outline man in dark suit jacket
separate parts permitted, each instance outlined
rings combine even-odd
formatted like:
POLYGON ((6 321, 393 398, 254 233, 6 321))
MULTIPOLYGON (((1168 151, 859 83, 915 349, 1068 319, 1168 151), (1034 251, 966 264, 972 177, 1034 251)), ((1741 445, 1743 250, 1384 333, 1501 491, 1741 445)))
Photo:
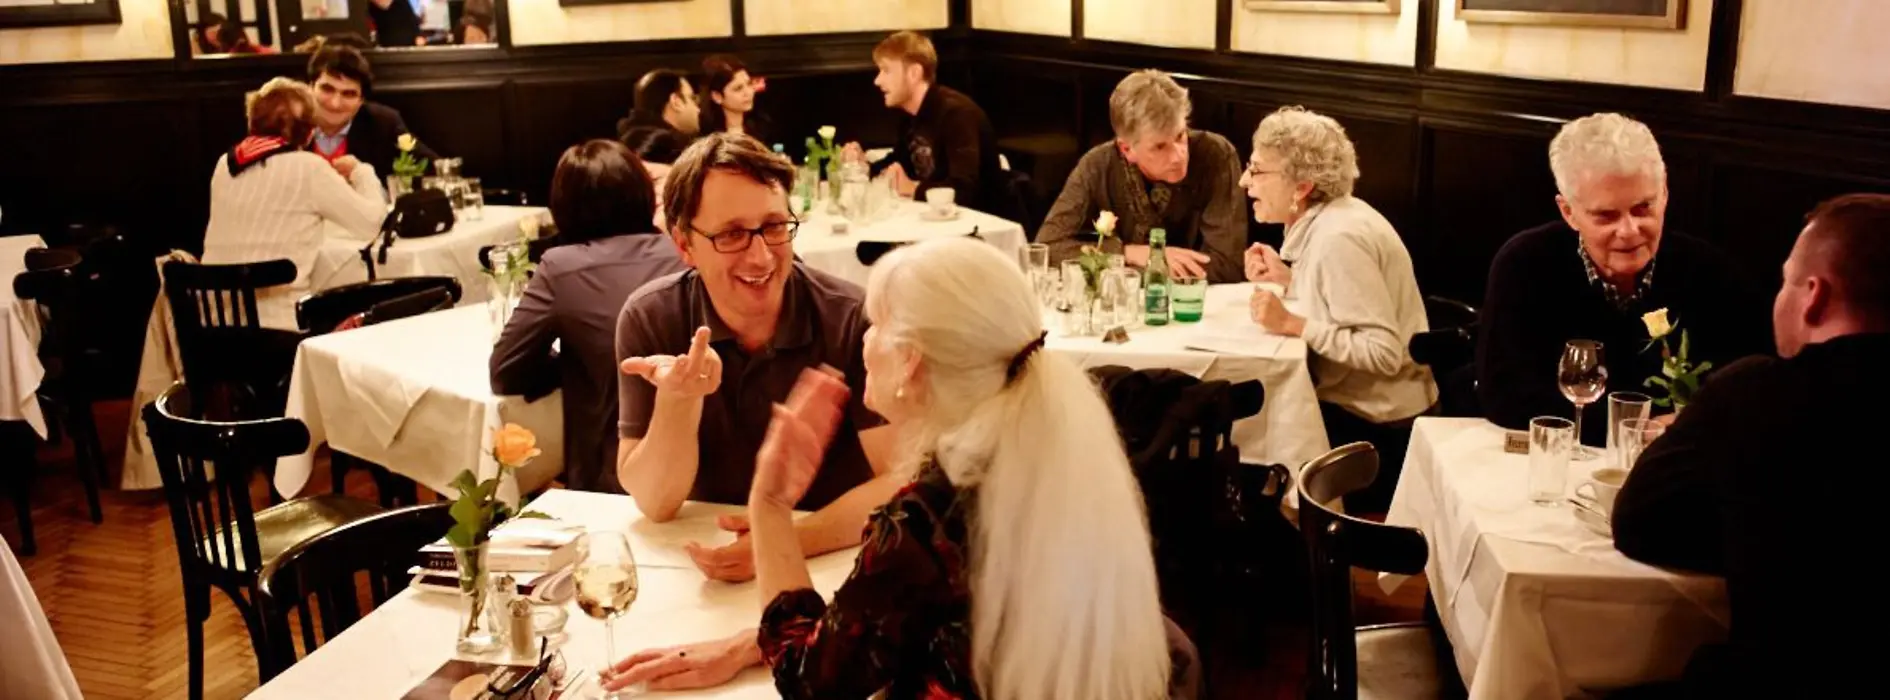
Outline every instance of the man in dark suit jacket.
MULTIPOLYGON (((384 178, 392 173, 392 165, 399 153, 398 138, 410 132, 399 112, 390 107, 366 100, 366 96, 372 88, 373 76, 369 63, 360 51, 351 46, 325 46, 311 57, 308 67, 309 80, 316 95, 316 132, 312 150, 330 160, 351 156, 373 167, 377 176, 384 178)), ((417 140, 412 151, 416 157, 431 160, 438 158, 438 154, 417 140)))
POLYGON ((1786 262, 1772 314, 1778 357, 1751 356, 1715 372, 1665 434, 1646 447, 1618 496, 1611 516, 1616 549, 1647 564, 1726 576, 1732 622, 1728 644, 1696 652, 1681 687, 1660 697, 1843 697, 1876 680, 1875 645, 1852 640, 1884 619, 1882 610, 1849 594, 1848 568, 1868 561, 1883 520, 1870 495, 1890 489, 1883 448, 1874 439, 1890 421, 1890 280, 1890 194, 1840 196, 1815 209, 1786 262))

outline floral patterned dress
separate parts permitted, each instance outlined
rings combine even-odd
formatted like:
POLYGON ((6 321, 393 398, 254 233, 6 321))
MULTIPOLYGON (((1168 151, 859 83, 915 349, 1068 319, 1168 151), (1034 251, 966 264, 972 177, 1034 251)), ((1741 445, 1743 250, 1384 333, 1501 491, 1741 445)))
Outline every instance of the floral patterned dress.
POLYGON ((911 698, 934 700, 979 698, 970 666, 970 596, 967 575, 967 512, 974 492, 955 487, 935 461, 870 518, 861 552, 851 574, 829 603, 811 589, 783 592, 764 611, 758 640, 779 692, 786 698, 865 698, 885 688, 888 700, 911 698))

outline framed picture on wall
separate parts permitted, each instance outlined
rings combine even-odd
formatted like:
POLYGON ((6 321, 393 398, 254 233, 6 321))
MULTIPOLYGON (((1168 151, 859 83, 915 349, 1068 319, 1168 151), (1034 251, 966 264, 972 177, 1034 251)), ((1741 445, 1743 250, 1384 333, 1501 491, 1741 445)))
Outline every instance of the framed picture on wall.
POLYGON ((118 0, 0 0, 0 28, 44 27, 101 24, 117 24, 121 22, 118 0))
POLYGON ((1244 0, 1244 7, 1250 10, 1263 11, 1339 13, 1360 14, 1398 14, 1401 0, 1244 0))
POLYGON ((1659 29, 1674 30, 1685 29, 1686 0, 1456 0, 1456 16, 1462 21, 1476 23, 1554 25, 1659 29))

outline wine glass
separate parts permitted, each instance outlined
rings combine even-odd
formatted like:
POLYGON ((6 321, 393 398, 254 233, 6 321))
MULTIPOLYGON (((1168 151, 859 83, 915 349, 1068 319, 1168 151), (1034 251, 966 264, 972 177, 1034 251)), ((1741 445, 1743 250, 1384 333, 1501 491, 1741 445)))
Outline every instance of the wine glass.
POLYGON ((1603 347, 1602 343, 1590 340, 1572 340, 1567 342, 1560 359, 1558 370, 1558 383, 1561 393, 1575 405, 1574 428, 1575 444, 1571 452, 1571 458, 1580 461, 1594 459, 1599 456, 1599 452, 1582 444, 1582 419, 1585 407, 1597 401, 1606 390, 1608 373, 1602 359, 1603 347))
MULTIPOLYGON (((589 532, 579 539, 574 577, 577 591, 576 600, 580 609, 592 618, 603 620, 605 624, 606 661, 600 667, 600 684, 618 658, 614 645, 614 619, 626 613, 638 594, 638 579, 635 561, 627 539, 622 532, 589 532)), ((608 698, 630 697, 620 692, 604 696, 608 698)))

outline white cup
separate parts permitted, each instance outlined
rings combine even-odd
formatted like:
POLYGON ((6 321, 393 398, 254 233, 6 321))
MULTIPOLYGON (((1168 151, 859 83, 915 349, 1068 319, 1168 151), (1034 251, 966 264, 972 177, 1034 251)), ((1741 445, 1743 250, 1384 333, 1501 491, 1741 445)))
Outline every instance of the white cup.
POLYGON ((1253 284, 1255 291, 1267 291, 1273 294, 1274 296, 1283 298, 1285 289, 1282 285, 1274 282, 1256 282, 1253 284))
POLYGON ((955 196, 955 189, 946 187, 926 189, 925 198, 932 215, 939 218, 949 217, 956 213, 955 196))
POLYGON ((1603 468, 1594 471, 1589 478, 1577 487, 1575 492, 1578 497, 1584 498, 1595 505, 1597 509, 1606 514, 1611 514, 1616 498, 1628 475, 1628 471, 1618 468, 1603 468), (1588 489, 1588 493, 1584 493, 1584 489, 1588 489))

